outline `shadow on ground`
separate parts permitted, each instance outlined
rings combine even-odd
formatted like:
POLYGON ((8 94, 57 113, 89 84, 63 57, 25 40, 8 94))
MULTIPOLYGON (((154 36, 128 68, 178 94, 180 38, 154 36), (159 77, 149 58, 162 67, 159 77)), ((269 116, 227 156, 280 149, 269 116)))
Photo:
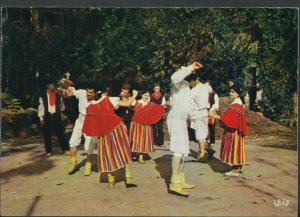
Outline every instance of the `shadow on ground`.
POLYGON ((168 154, 166 155, 162 155, 164 156, 154 159, 154 160, 156 164, 155 169, 160 173, 160 177, 164 179, 167 187, 167 189, 170 183, 171 171, 171 156, 173 155, 168 154))

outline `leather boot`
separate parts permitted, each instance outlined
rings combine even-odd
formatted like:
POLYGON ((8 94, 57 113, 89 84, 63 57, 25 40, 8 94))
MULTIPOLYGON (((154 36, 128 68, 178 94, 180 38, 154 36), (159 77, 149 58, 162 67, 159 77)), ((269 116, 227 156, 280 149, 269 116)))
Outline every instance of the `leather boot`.
POLYGON ((125 175, 126 179, 125 184, 127 188, 133 187, 137 187, 137 183, 134 181, 132 172, 131 171, 130 165, 127 165, 125 168, 125 175))
POLYGON ((88 176, 91 175, 91 162, 87 161, 86 160, 85 167, 84 176, 88 176))
POLYGON ((74 173, 76 169, 77 165, 77 160, 76 156, 72 157, 70 159, 70 164, 67 170, 69 175, 74 173))
POLYGON ((110 173, 108 173, 108 187, 109 189, 113 189, 115 186, 115 178, 114 174, 110 173))

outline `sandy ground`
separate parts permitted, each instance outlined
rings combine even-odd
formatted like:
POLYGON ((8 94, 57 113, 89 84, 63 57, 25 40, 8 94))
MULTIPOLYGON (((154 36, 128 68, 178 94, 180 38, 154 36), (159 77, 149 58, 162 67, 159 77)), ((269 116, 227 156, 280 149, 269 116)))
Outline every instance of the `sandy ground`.
POLYGON ((296 139, 286 139, 274 137, 264 138, 247 138, 246 143, 247 147, 246 151, 247 163, 244 167, 244 171, 240 177, 225 177, 222 173, 231 169, 219 160, 220 141, 216 142, 215 148, 217 152, 213 158, 205 163, 200 163, 194 160, 198 150, 198 145, 194 142, 190 142, 191 156, 185 159, 185 168, 187 181, 196 185, 195 189, 188 190, 190 194, 188 198, 178 197, 167 192, 171 172, 170 168, 171 156, 167 140, 164 148, 157 148, 154 153, 149 154, 146 164, 143 165, 133 161, 132 166, 135 178, 139 185, 137 188, 126 189, 124 182, 124 172, 122 168, 117 174, 117 181, 115 189, 107 189, 107 175, 97 173, 96 153, 93 160, 93 174, 88 177, 83 176, 85 157, 82 148, 78 151, 79 171, 72 175, 68 175, 66 171, 69 157, 61 154, 59 148, 54 143, 54 155, 49 158, 45 157, 42 139, 38 142, 8 149, 2 146, 1 169, 1 216, 8 216, 128 216, 297 216, 297 150, 296 139), (275 206, 274 200, 288 201, 288 204, 275 206))

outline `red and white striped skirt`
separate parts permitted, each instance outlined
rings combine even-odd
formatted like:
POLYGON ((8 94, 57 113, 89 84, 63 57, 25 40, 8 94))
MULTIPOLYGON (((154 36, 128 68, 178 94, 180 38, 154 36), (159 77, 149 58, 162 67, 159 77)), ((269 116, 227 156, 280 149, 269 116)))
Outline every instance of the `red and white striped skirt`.
POLYGON ((243 134, 238 132, 238 130, 233 129, 225 129, 223 134, 222 137, 221 146, 220 159, 225 162, 229 164, 236 165, 242 165, 246 163, 245 154, 245 139, 243 134))
POLYGON ((126 125, 122 122, 116 126, 112 131, 101 137, 100 137, 98 145, 98 164, 99 172, 112 172, 128 165, 132 161, 129 140, 126 125))
POLYGON ((137 122, 132 121, 131 123, 130 132, 130 141, 132 145, 131 150, 133 152, 142 153, 146 153, 153 152, 154 140, 153 134, 153 130, 151 125, 137 123, 137 122))

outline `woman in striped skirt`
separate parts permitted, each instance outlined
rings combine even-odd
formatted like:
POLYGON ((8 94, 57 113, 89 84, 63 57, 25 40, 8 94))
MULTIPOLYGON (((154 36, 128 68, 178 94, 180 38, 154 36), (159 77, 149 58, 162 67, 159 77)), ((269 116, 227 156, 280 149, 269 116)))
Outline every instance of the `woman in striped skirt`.
POLYGON ((96 101, 87 107, 87 113, 82 131, 87 135, 93 137, 93 142, 97 141, 97 137, 99 137, 98 144, 98 159, 97 157, 99 172, 108 172, 108 188, 114 188, 115 182, 115 178, 113 172, 121 168, 125 167, 126 187, 136 187, 137 185, 133 180, 133 176, 130 167, 130 163, 132 162, 130 146, 128 135, 126 127, 121 118, 116 115, 114 110, 121 106, 129 106, 135 99, 138 92, 134 90, 133 95, 127 102, 121 101, 119 97, 107 97, 108 88, 102 90, 102 96, 100 100, 96 101))
POLYGON ((222 136, 221 144, 220 159, 228 164, 232 165, 232 170, 224 175, 231 176, 238 176, 241 171, 242 166, 246 163, 245 154, 245 135, 248 131, 246 124, 246 118, 242 100, 241 101, 242 87, 238 84, 234 84, 231 88, 230 93, 230 97, 233 101, 223 115, 219 116, 214 112, 209 112, 209 116, 217 119, 221 121, 220 125, 224 128, 224 132, 222 136))
POLYGON ((142 95, 141 100, 137 100, 133 103, 135 112, 131 122, 130 133, 131 151, 139 154, 138 162, 143 164, 145 163, 143 154, 153 152, 154 140, 153 130, 151 124, 153 124, 160 120, 163 114, 164 108, 162 105, 158 105, 152 102, 150 104, 150 93, 146 90, 141 91, 142 95))

